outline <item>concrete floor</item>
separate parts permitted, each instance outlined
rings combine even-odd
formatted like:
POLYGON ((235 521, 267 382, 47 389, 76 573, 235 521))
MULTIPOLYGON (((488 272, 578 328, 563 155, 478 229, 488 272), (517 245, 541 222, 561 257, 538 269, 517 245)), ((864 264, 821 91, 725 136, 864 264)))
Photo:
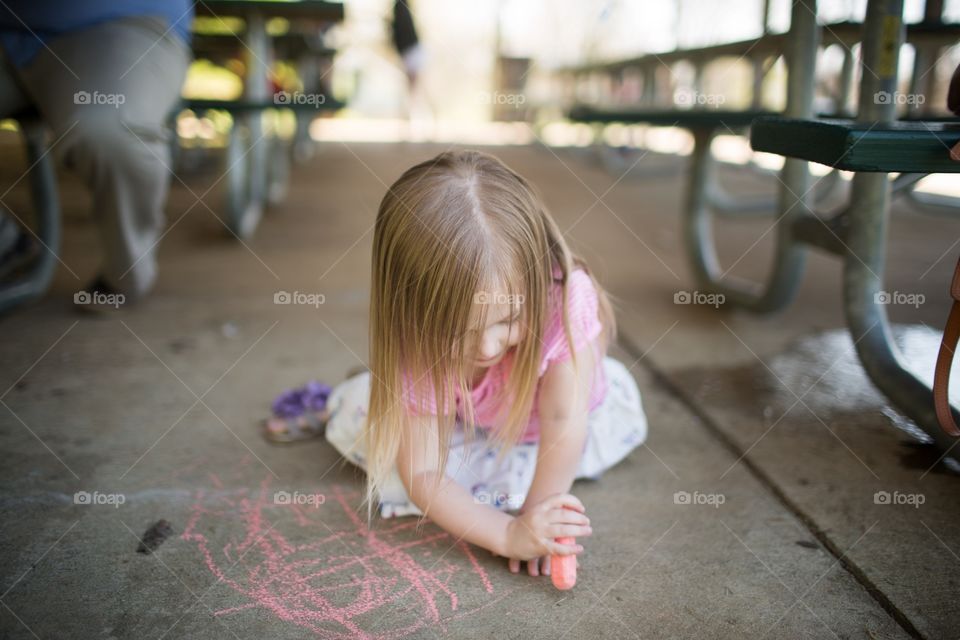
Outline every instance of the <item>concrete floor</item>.
MULTIPOLYGON (((592 637, 946 638, 960 630, 960 480, 933 452, 912 442, 899 418, 864 378, 842 326, 838 261, 813 253, 799 298, 778 316, 755 316, 733 309, 674 304, 674 293, 694 289, 678 242, 683 160, 649 156, 619 180, 584 151, 531 147, 490 149, 536 184, 571 241, 617 297, 621 341, 613 353, 630 367, 640 385, 651 428, 649 441, 598 481, 574 485, 594 522, 574 591, 558 592, 546 579, 508 573, 505 560, 452 540, 435 525, 417 533, 409 519, 377 522, 370 532, 356 513, 363 478, 322 440, 281 448, 262 441, 255 428, 275 393, 313 378, 335 383, 367 356, 366 314, 372 225, 380 196, 404 168, 443 149, 437 145, 328 144, 296 170, 288 199, 265 219, 254 240, 244 245, 228 237, 215 217, 220 195, 215 172, 193 174, 174 184, 167 211, 172 226, 160 249, 161 281, 148 301, 113 318, 76 315, 70 301, 95 273, 97 250, 84 192, 69 175, 62 179, 66 243, 54 287, 43 300, 1 319, 0 440, 5 456, 0 494, 0 638, 592 637), (175 532, 151 555, 135 553, 139 535, 160 518, 175 532), (276 290, 323 293, 327 302, 318 309, 272 304, 276 290), (323 495, 322 505, 299 508, 273 503, 275 490, 323 495), (123 495, 123 505, 74 505, 77 491, 123 495), (675 492, 722 497, 721 505, 675 503, 675 492), (876 504, 878 490, 923 504, 876 504)), ((923 306, 890 309, 900 338, 917 368, 932 370, 960 221, 923 217, 897 207, 890 235, 889 290, 924 293, 923 306)), ((769 220, 723 222, 720 254, 742 277, 763 273, 770 255, 769 220)), ((772 191, 772 181, 730 169, 723 176, 737 193, 772 191)), ((22 169, 7 137, 0 179, 5 191, 22 169)), ((28 202, 22 183, 3 199, 16 211, 28 202)))

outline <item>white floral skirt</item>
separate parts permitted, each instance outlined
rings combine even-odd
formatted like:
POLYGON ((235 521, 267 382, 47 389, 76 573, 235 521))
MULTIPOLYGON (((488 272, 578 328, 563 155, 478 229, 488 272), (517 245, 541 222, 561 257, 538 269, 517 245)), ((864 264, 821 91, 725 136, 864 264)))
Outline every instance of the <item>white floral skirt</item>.
MULTIPOLYGON (((537 459, 538 443, 515 445, 505 456, 500 465, 496 464, 496 444, 487 441, 486 431, 478 428, 471 444, 466 443, 462 426, 458 424, 452 440, 445 473, 470 492, 476 501, 486 503, 502 510, 516 509, 521 506, 532 483, 537 459)), ((602 360, 609 388, 604 399, 589 415, 587 438, 576 477, 594 479, 619 462, 646 439, 648 426, 636 382, 624 365, 612 357, 607 356, 602 360)), ((365 372, 352 377, 335 387, 328 401, 330 416, 326 429, 326 438, 344 457, 365 470, 366 455, 362 427, 367 413, 370 390, 370 372, 365 372)), ((395 467, 379 495, 381 516, 385 518, 422 514, 421 510, 409 499, 395 467)))

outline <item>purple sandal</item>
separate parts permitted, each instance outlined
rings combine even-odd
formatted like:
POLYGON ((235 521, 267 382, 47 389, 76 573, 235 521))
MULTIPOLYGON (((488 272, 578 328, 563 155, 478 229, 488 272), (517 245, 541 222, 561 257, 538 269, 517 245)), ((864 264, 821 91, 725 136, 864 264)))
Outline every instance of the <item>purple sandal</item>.
POLYGON ((265 419, 261 422, 263 436, 270 442, 279 443, 288 443, 312 439, 323 434, 325 425, 328 418, 327 401, 332 390, 331 386, 315 381, 311 381, 300 388, 285 391, 276 398, 272 404, 273 417, 265 419))

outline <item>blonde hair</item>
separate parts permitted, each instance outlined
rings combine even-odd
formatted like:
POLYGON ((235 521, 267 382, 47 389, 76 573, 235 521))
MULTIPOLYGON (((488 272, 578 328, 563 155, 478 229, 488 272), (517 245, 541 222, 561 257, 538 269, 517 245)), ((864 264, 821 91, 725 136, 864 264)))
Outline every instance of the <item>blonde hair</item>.
MULTIPOLYGON (((369 521, 377 495, 395 465, 402 438, 411 417, 404 391, 409 388, 420 401, 418 414, 432 414, 425 401, 431 394, 436 402, 440 456, 439 478, 445 471, 450 440, 457 424, 456 391, 462 400, 461 417, 467 439, 474 437, 474 410, 465 374, 474 359, 462 337, 475 326, 471 313, 476 293, 505 285, 512 299, 521 301, 523 337, 516 346, 506 387, 512 396, 499 404, 510 409, 491 436, 502 454, 519 440, 527 426, 537 387, 542 346, 554 269, 559 269, 563 292, 561 309, 567 309, 569 275, 576 266, 586 270, 599 295, 603 352, 617 334, 610 300, 580 258, 572 254, 560 231, 531 185, 497 158, 478 151, 448 151, 408 169, 387 191, 377 213, 373 244, 370 322, 371 393, 364 431, 367 448, 367 504, 369 521)), ((569 321, 564 313, 563 329, 573 352, 569 321)), ((486 326, 486 305, 480 305, 480 327, 486 326)))

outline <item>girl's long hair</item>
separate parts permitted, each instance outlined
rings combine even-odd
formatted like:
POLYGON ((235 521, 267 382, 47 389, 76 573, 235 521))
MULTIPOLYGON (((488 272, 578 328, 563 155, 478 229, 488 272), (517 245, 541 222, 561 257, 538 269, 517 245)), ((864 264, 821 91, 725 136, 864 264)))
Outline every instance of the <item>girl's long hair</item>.
MULTIPOLYGON (((367 454, 367 502, 368 523, 379 493, 395 465, 402 436, 413 414, 434 414, 425 399, 435 397, 440 456, 438 479, 445 471, 449 444, 459 416, 467 439, 474 438, 474 409, 466 375, 473 363, 472 345, 463 338, 473 329, 486 326, 486 304, 479 304, 479 325, 475 325, 474 303, 485 292, 499 291, 520 302, 522 339, 507 356, 511 365, 504 386, 510 392, 492 435, 501 456, 522 436, 528 422, 538 382, 543 333, 547 322, 554 268, 559 271, 563 294, 561 310, 567 308, 569 274, 576 266, 586 269, 599 295, 603 351, 615 337, 616 327, 610 300, 581 260, 572 254, 556 224, 529 183, 495 157, 478 151, 448 151, 408 169, 389 189, 381 203, 376 219, 373 246, 370 316, 370 353, 371 391, 364 431, 367 454), (421 402, 411 413, 405 390, 421 402), (462 403, 458 408, 454 392, 458 390, 462 403)), ((564 313, 563 329, 573 352, 569 321, 564 313)))

